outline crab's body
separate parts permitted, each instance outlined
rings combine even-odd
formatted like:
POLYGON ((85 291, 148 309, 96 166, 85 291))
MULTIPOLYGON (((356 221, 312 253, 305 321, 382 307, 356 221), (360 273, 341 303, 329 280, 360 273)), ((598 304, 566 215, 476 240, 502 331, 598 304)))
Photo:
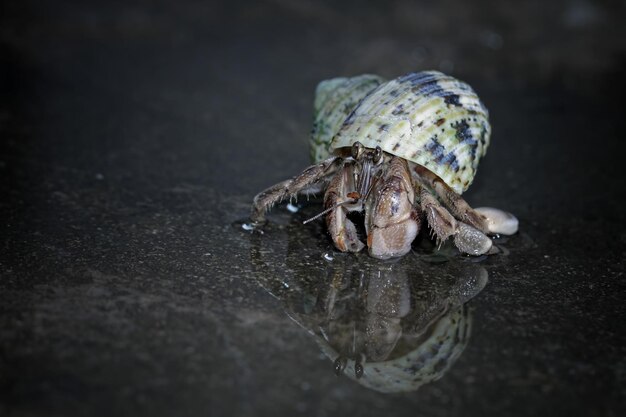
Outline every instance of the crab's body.
POLYGON ((367 245, 372 256, 386 258, 403 255, 408 252, 424 217, 440 242, 452 236, 461 252, 478 255, 489 251, 493 243, 486 233, 511 234, 517 232, 517 220, 510 214, 494 209, 473 209, 459 196, 471 185, 479 162, 489 145, 490 129, 487 110, 467 84, 439 72, 428 71, 409 74, 387 82, 378 76, 366 75, 350 78, 337 78, 321 82, 316 90, 314 124, 311 140, 311 153, 315 163, 298 176, 269 188, 255 197, 251 219, 258 223, 263 222, 266 209, 282 198, 304 192, 316 192, 325 189, 326 222, 336 247, 343 251, 359 252, 364 246, 353 223, 346 217, 349 211, 364 211, 367 245))

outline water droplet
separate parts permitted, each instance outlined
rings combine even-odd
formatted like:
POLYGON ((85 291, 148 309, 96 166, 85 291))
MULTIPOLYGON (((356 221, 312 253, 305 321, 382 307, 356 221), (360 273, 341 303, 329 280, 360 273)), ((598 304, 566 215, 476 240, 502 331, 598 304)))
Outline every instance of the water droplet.
POLYGON ((292 212, 290 213, 295 213, 299 211, 299 207, 290 203, 286 205, 286 207, 288 211, 292 212))
POLYGON ((252 231, 256 228, 250 223, 243 223, 241 227, 245 230, 248 231, 252 231))

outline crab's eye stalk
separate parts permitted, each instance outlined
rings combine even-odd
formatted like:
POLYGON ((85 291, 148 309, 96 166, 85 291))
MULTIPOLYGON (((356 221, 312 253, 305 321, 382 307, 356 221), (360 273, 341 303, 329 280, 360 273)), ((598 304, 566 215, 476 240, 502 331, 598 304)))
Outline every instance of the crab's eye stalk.
POLYGON ((359 142, 358 141, 353 144, 351 152, 352 153, 352 157, 357 160, 360 159, 363 154, 364 150, 364 146, 359 142))
POLYGON ((376 164, 380 163, 382 159, 383 153, 382 148, 381 150, 380 146, 377 146, 374 153, 373 158, 373 162, 376 164))

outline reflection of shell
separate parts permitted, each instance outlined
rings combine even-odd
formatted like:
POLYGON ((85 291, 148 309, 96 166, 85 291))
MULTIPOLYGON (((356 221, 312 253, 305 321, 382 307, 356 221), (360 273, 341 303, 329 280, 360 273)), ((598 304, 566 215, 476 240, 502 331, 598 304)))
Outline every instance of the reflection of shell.
POLYGON ((491 130, 486 109, 468 84, 434 70, 416 73, 411 73, 381 84, 381 79, 372 75, 324 81, 317 87, 315 105, 316 110, 312 139, 312 154, 316 160, 322 159, 335 149, 351 146, 357 141, 370 148, 380 147, 387 152, 423 166, 436 174, 458 193, 465 191, 474 178, 480 158, 484 155, 489 144, 491 130))
MULTIPOLYGON (((451 309, 432 324, 430 331, 424 340, 419 342, 419 346, 403 355, 390 360, 378 362, 367 362, 363 364, 364 372, 362 378, 356 379, 354 360, 348 360, 344 374, 368 388, 387 393, 413 391, 425 384, 441 378, 452 364, 457 360, 465 348, 471 332, 471 315, 468 308, 464 306, 459 306, 451 309)), ((318 343, 325 354, 334 362, 340 354, 322 337, 316 337, 318 343)))

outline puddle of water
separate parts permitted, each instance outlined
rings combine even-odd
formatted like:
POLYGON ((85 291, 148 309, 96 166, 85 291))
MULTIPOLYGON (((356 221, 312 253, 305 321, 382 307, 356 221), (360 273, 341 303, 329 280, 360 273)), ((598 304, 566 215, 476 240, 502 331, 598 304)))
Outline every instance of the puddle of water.
POLYGON ((288 224, 276 224, 271 221, 263 227, 264 233, 249 233, 249 255, 255 281, 266 291, 278 299, 289 317, 311 336, 311 342, 316 344, 327 358, 329 371, 344 375, 362 385, 380 392, 403 392, 416 390, 422 385, 440 378, 452 367, 467 346, 472 328, 472 309, 465 304, 484 288, 488 280, 487 270, 479 263, 487 257, 462 257, 452 245, 445 245, 438 251, 429 240, 418 242, 411 254, 398 259, 383 261, 372 258, 365 253, 348 254, 335 251, 320 222, 302 226, 300 217, 305 218, 314 207, 304 207, 288 224))

